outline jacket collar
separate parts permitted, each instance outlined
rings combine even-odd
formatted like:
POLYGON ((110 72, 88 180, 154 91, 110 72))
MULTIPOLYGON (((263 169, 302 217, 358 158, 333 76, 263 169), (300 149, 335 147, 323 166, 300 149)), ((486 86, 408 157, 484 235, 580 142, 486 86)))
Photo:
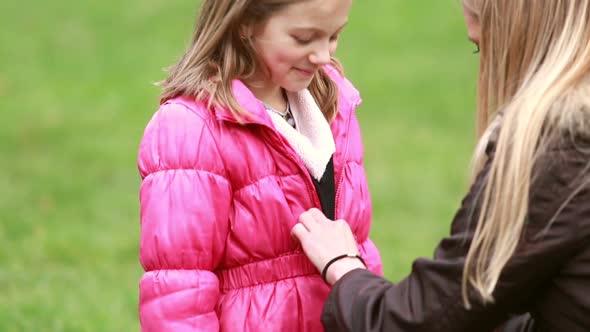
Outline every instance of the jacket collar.
POLYGON ((297 128, 297 130, 292 127, 279 115, 270 111, 268 112, 278 132, 282 134, 304 163, 311 174, 317 181, 321 180, 328 164, 335 151, 335 143, 331 129, 323 114, 308 90, 305 89, 300 91, 287 93, 292 112, 297 128))
MULTIPOLYGON (((239 105, 249 113, 244 116, 242 122, 248 124, 262 124, 274 128, 272 121, 263 104, 260 100, 256 98, 250 89, 241 81, 236 79, 232 81, 232 89, 234 97, 239 105)), ((214 106, 213 111, 216 119, 221 120, 239 123, 239 119, 229 111, 227 107, 214 106)))

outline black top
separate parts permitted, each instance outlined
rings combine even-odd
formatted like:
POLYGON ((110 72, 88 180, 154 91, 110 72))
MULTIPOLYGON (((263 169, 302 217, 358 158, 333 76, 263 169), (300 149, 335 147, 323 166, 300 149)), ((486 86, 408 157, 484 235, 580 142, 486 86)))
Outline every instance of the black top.
POLYGON ((334 178, 333 155, 327 164, 326 169, 320 181, 318 181, 312 176, 313 182, 321 202, 322 210, 326 217, 332 220, 336 219, 335 218, 335 183, 334 178))

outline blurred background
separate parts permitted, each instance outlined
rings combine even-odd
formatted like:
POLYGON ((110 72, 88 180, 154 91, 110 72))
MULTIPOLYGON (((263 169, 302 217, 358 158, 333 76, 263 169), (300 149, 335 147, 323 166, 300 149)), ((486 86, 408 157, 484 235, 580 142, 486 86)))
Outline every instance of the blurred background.
MULTIPOLYGON (((173 63, 183 51, 191 37, 198 1, 162 0, 45 1, 23 0, 0 5, 0 268, 0 331, 138 331, 138 282, 143 270, 138 262, 139 224, 137 149, 145 125, 158 106, 158 90, 152 83, 164 78, 163 68, 173 63)), ((410 271, 412 261, 419 256, 431 256, 438 241, 445 235, 467 184, 469 159, 474 143, 474 111, 478 60, 464 30, 459 0, 408 1, 404 0, 355 1, 349 25, 343 33, 337 56, 344 64, 347 75, 362 93, 364 102, 357 112, 364 135, 366 165, 374 206, 372 237, 382 252, 386 276, 395 282, 410 271)))

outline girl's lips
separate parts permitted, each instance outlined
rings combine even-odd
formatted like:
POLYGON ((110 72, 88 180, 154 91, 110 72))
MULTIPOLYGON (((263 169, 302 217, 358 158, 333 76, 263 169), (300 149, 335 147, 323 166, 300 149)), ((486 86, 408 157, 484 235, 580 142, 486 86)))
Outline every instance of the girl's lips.
POLYGON ((314 72, 314 71, 302 69, 300 68, 295 68, 298 72, 304 76, 310 77, 313 76, 314 72))

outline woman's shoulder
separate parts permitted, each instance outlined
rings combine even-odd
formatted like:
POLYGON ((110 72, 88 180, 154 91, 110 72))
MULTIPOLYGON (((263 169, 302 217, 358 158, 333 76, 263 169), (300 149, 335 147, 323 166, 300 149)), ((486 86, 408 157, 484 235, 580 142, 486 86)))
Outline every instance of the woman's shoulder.
POLYGON ((590 211, 588 202, 590 201, 590 139, 575 135, 566 135, 550 143, 539 155, 533 167, 533 177, 531 186, 530 213, 537 213, 544 216, 543 220, 553 223, 569 226, 561 228, 584 229, 590 233, 590 211))
POLYGON ((590 137, 578 134, 566 134, 554 139, 540 152, 537 162, 537 172, 545 172, 552 170, 561 174, 567 175, 571 173, 568 177, 576 177, 584 175, 590 175, 588 168, 590 164, 590 137))

